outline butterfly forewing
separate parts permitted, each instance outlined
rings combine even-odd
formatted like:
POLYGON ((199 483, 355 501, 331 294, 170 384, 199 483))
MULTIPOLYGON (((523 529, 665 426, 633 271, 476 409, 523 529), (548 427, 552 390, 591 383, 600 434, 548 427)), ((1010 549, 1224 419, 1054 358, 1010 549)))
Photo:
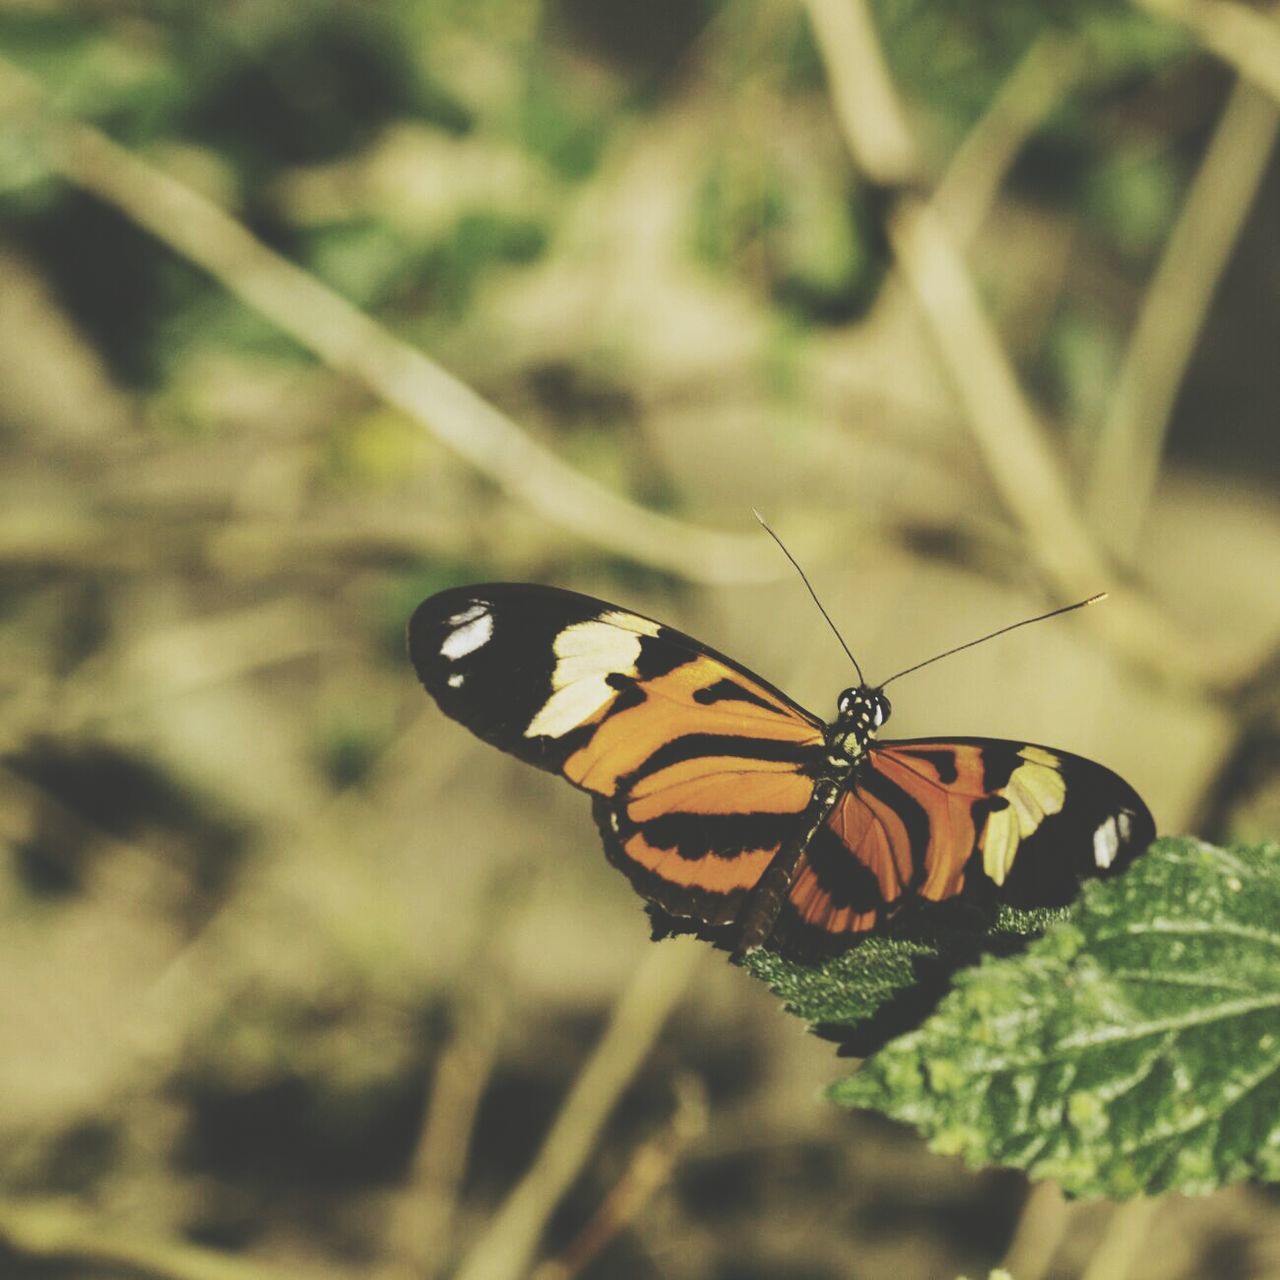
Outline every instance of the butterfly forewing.
POLYGON ((597 796, 595 812, 610 860, 626 872, 643 896, 678 917, 706 924, 729 924, 783 841, 795 832, 813 793, 813 776, 823 754, 823 724, 766 682, 692 638, 638 615, 572 592, 512 583, 446 591, 423 602, 410 623, 410 654, 423 684, 445 712, 493 745, 555 773, 597 796))

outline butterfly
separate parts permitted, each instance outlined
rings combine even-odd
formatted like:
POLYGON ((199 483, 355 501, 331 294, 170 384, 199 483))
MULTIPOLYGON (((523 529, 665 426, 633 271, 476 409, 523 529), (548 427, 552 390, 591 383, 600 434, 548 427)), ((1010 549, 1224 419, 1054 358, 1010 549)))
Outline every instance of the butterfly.
POLYGON ((588 792, 607 856, 647 902, 656 936, 689 931, 739 954, 759 946, 808 963, 939 904, 972 898, 1026 908, 1066 905, 1086 877, 1116 875, 1155 838, 1153 818, 1131 785, 1102 765, 1054 748, 987 738, 877 739, 892 710, 882 688, 860 683, 841 692, 829 724, 740 664, 675 629, 596 598, 548 586, 510 583, 458 587, 430 596, 415 610, 408 628, 409 653, 421 682, 443 712, 485 741, 588 792))

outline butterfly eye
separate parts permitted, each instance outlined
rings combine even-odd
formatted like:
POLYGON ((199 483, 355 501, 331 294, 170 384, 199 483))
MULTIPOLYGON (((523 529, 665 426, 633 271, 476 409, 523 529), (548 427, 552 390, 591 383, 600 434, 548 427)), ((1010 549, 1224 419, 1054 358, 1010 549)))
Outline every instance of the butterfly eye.
POLYGON ((887 698, 882 694, 878 694, 873 704, 873 715, 874 725, 877 729, 884 724, 891 712, 891 707, 887 698))

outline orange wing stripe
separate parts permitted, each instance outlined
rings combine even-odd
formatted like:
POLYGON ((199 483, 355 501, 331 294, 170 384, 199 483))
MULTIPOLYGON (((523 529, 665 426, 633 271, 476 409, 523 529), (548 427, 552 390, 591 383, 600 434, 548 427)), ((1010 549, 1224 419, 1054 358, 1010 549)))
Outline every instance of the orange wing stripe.
POLYGON ((813 781, 798 773, 791 762, 752 760, 747 768, 740 757, 698 757, 673 764, 637 781, 628 795, 627 813, 636 824, 670 813, 737 814, 746 811, 777 814, 802 812, 812 796, 813 781))
POLYGON ((683 858, 675 849, 660 849, 649 844, 639 832, 626 841, 624 847, 627 857, 669 883, 719 893, 726 893, 753 888, 777 852, 779 846, 743 852, 732 858, 722 858, 712 854, 696 859, 683 858))
MULTIPOLYGON (((754 721, 756 726, 748 732, 758 732, 760 723, 775 724, 780 716, 792 725, 807 730, 811 736, 816 728, 798 717, 795 709, 759 684, 729 670, 709 658, 701 657, 680 665, 665 674, 642 682, 649 698, 670 698, 683 709, 693 703, 695 694, 727 678, 774 708, 776 712, 746 701, 732 700, 706 704, 697 704, 700 717, 705 714, 728 711, 736 719, 754 721)), ((821 739, 821 726, 817 726, 817 736, 821 739)))
MULTIPOLYGON (((564 774, 580 787, 605 796, 615 795, 619 779, 638 770, 652 754, 667 742, 689 734, 724 735, 793 743, 805 747, 822 743, 822 731, 780 704, 777 714, 745 701, 731 700, 701 704, 693 701, 693 694, 726 678, 719 664, 693 660, 664 675, 639 683, 646 699, 643 703, 606 715, 589 741, 565 761, 564 774)), ((769 695, 757 686, 742 685, 754 695, 769 699, 769 695)))
MULTIPOLYGON (((984 781, 984 767, 981 749, 973 744, 912 742, 911 748, 884 747, 874 751, 871 763, 878 769, 885 763, 889 763, 918 777, 920 781, 950 793, 962 794, 972 799, 980 798, 988 794, 984 781), (954 762, 957 775, 956 780, 944 783, 933 761, 925 757, 931 753, 943 753, 954 762)), ((900 775, 891 775, 899 785, 915 794, 917 790, 904 783, 900 775)))
POLYGON ((986 793, 982 783, 981 753, 973 747, 954 746, 947 749, 949 755, 954 754, 958 776, 955 782, 944 783, 930 762, 885 750, 875 752, 872 765, 920 804, 928 819, 930 836, 924 859, 925 877, 918 890, 921 896, 932 901, 942 901, 960 893, 965 883, 964 869, 977 843, 977 833, 972 814, 974 799, 986 793))

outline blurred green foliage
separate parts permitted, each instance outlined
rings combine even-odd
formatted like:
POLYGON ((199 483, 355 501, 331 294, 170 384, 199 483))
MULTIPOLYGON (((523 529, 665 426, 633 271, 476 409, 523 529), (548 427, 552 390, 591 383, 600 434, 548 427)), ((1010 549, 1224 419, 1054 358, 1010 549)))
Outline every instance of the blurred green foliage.
MULTIPOLYGON (((349 201, 344 212, 312 213, 282 198, 279 179, 297 170, 350 163, 406 121, 477 148, 515 146, 550 191, 590 179, 612 139, 720 58, 728 31, 731 70, 819 104, 826 90, 802 14, 777 17, 764 5, 665 4, 660 11, 630 3, 352 4, 319 0, 303 10, 267 3, 239 6, 232 14, 192 3, 0 12, 0 49, 55 87, 60 109, 99 123, 128 146, 200 152, 205 173, 256 231, 359 304, 410 322, 455 323, 466 316, 477 288, 497 273, 535 267, 555 235, 551 200, 514 191, 455 197, 433 217, 387 219, 384 209, 349 201)), ((1135 12, 1094 4, 968 6, 884 0, 876 6, 892 61, 909 95, 931 104, 944 148, 971 126, 1030 42, 1047 32, 1069 33, 1089 46, 1088 93, 1061 111, 1018 168, 1026 191, 1073 203, 1115 253, 1145 263, 1168 230, 1185 179, 1176 139, 1125 126, 1114 105, 1136 76, 1175 70, 1187 49, 1186 37, 1135 12)), ((723 121, 692 196, 688 245, 709 268, 738 275, 802 325, 842 324, 865 312, 887 261, 872 202, 851 182, 825 131, 797 146, 750 112, 723 121)), ((0 144, 0 211, 55 273, 66 301, 99 336, 118 373, 136 385, 157 385, 186 344, 217 337, 236 347, 282 354, 286 348, 189 270, 171 262, 107 210, 67 192, 0 144)), ((1043 359, 1077 406, 1076 328, 1066 321, 1046 330, 1043 359)))

